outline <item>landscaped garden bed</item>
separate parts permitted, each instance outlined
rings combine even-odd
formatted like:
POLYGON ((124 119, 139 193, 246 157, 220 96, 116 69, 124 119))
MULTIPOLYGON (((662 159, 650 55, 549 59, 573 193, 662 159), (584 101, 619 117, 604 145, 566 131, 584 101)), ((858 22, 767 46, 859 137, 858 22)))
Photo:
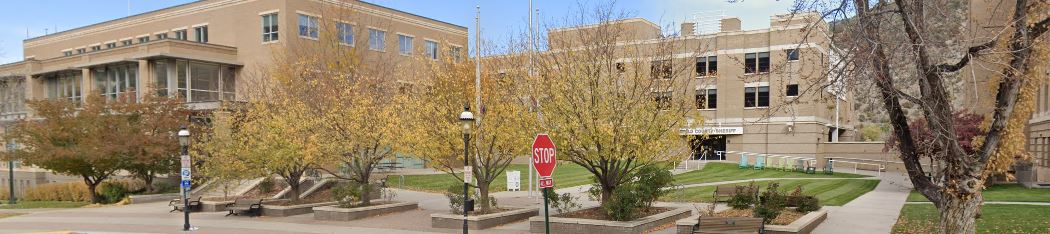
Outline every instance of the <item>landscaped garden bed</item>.
POLYGON ((281 201, 265 202, 262 207, 262 215, 266 216, 283 217, 311 213, 314 207, 329 206, 339 204, 332 199, 331 182, 327 185, 322 185, 322 187, 305 196, 298 199, 281 199, 281 201))
MULTIPOLYGON (((485 229, 502 225, 516 222, 527 219, 530 217, 538 215, 538 208, 513 208, 507 207, 500 209, 496 209, 486 214, 472 214, 467 217, 468 228, 476 230, 485 229)), ((464 217, 460 214, 442 213, 431 214, 431 226, 435 228, 461 228, 464 217)))
POLYGON ((821 174, 808 174, 799 172, 783 171, 770 168, 762 170, 744 169, 740 169, 738 165, 733 163, 710 162, 705 165, 703 169, 674 175, 674 180, 676 184, 684 185, 716 182, 725 181, 746 180, 762 178, 861 178, 870 176, 847 173, 821 174))
POLYGON ((387 202, 373 201, 370 206, 346 208, 331 205, 327 206, 315 207, 312 209, 314 214, 314 219, 318 220, 339 221, 347 221, 382 215, 386 214, 418 209, 418 202, 387 202))
MULTIPOLYGON (((874 189, 880 182, 879 180, 859 179, 837 179, 815 180, 807 180, 799 179, 795 180, 785 179, 786 180, 768 181, 761 181, 755 182, 755 186, 764 187, 772 182, 776 182, 780 183, 781 191, 786 193, 800 186, 806 191, 806 195, 818 197, 823 205, 841 206, 866 193, 874 189)), ((711 195, 718 186, 699 186, 679 189, 660 199, 661 201, 674 202, 702 202, 709 203, 715 200, 711 195)), ((749 183, 740 183, 732 185, 746 185, 749 183)))
MULTIPOLYGON (((690 215, 690 209, 684 208, 652 207, 648 209, 642 209, 639 214, 640 218, 629 221, 615 221, 606 215, 606 212, 599 207, 594 207, 552 216, 549 219, 551 233, 591 233, 598 234, 627 233, 641 233, 650 231, 674 222, 690 215)), ((543 233, 545 230, 544 221, 544 217, 539 216, 529 218, 530 226, 530 231, 534 233, 543 233)))
MULTIPOLYGON (((774 219, 764 226, 766 233, 775 234, 803 234, 810 233, 826 219, 827 215, 827 211, 821 210, 809 212, 805 214, 788 209, 783 211, 774 219)), ((753 209, 728 209, 714 214, 710 217, 727 218, 746 218, 755 217, 753 213, 753 209)), ((676 221, 677 231, 678 234, 690 234, 694 232, 694 227, 698 221, 698 215, 676 221)))

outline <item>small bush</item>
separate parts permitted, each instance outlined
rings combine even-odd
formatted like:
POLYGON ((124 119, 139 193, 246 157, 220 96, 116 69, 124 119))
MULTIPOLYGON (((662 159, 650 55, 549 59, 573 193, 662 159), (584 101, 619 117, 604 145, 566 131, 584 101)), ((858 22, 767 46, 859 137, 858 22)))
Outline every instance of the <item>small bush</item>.
MULTIPOLYGON (((449 201, 450 211, 454 214, 463 214, 463 202, 464 198, 462 185, 453 185, 448 187, 445 194, 449 201)), ((481 201, 476 199, 476 198, 481 196, 475 189, 469 196, 475 199, 475 206, 475 210, 480 209, 480 204, 476 203, 481 201)), ((489 196, 489 206, 493 208, 497 208, 497 200, 493 196, 489 196)))
POLYGON ((727 201, 727 205, 734 209, 738 209, 739 210, 751 208, 751 206, 757 203, 757 199, 758 187, 752 182, 745 186, 736 186, 736 194, 727 201))
POLYGON ((797 197, 791 197, 787 200, 792 201, 793 204, 789 205, 796 207, 796 211, 801 213, 805 213, 820 210, 822 207, 819 202, 818 198, 811 196, 799 196, 797 197))
POLYGON ((603 208, 612 219, 619 221, 626 221, 633 220, 635 217, 637 212, 645 203, 643 196, 639 196, 635 184, 627 184, 619 187, 614 190, 612 198, 608 202, 603 208))
POLYGON ((635 219, 638 210, 651 208, 653 203, 661 197, 673 191, 669 189, 663 189, 672 186, 673 178, 668 168, 656 165, 647 165, 640 168, 635 174, 632 182, 621 185, 614 190, 611 198, 604 208, 608 216, 615 220, 626 221, 635 219))
POLYGON ((552 188, 548 190, 543 190, 544 195, 548 201, 550 206, 555 209, 559 213, 564 213, 570 211, 577 210, 583 206, 578 202, 580 200, 570 193, 564 193, 559 196, 552 188))
POLYGON ((102 203, 110 204, 118 202, 124 199, 129 193, 128 189, 124 183, 114 182, 103 182, 98 188, 98 192, 101 198, 102 203))
POLYGON ((263 194, 269 194, 273 191, 276 184, 272 176, 267 176, 258 184, 258 188, 260 193, 263 194))
MULTIPOLYGON (((91 202, 91 195, 84 183, 80 182, 70 182, 68 183, 50 183, 41 185, 25 190, 19 198, 20 200, 33 201, 62 201, 85 202, 91 202)), ((4 192, 2 195, 4 199, 7 199, 8 192, 4 192)))
POLYGON ((347 184, 336 185, 330 190, 334 200, 338 202, 338 206, 344 208, 350 208, 361 201, 361 190, 359 185, 355 183, 345 183, 347 184))
POLYGON ((769 223, 779 215, 785 207, 786 203, 786 198, 779 190, 779 183, 775 182, 771 182, 767 187, 760 197, 759 203, 755 208, 753 215, 758 218, 763 218, 766 223, 769 223))

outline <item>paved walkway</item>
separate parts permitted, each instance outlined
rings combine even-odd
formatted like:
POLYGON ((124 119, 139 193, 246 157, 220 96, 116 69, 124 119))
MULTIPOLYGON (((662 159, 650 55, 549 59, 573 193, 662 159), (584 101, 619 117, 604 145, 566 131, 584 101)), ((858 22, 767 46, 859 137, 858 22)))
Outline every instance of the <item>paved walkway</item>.
POLYGON ((828 218, 812 232, 817 234, 826 233, 832 234, 845 233, 872 233, 883 234, 890 233, 899 216, 901 210, 912 187, 906 176, 898 173, 882 173, 880 182, 873 191, 867 193, 840 207, 830 206, 824 206, 829 211, 828 218))

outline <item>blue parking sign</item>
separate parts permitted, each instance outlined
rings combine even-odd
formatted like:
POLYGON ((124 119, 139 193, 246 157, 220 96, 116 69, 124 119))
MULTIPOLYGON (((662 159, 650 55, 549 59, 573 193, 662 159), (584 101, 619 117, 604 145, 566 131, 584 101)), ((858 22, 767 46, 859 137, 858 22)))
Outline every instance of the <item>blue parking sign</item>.
POLYGON ((182 188, 190 188, 191 184, 191 181, 189 180, 182 180, 181 184, 182 188))

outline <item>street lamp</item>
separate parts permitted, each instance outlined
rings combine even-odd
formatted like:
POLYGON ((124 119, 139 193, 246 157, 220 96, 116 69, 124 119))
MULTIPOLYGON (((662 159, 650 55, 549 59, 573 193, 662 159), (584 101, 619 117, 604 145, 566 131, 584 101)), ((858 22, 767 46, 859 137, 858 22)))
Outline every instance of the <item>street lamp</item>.
POLYGON ((14 152, 16 148, 16 144, 14 140, 7 144, 8 159, 9 169, 9 204, 13 205, 16 204, 16 200, 14 188, 15 188, 14 183, 14 152))
POLYGON ((471 128, 475 120, 473 113, 469 111, 469 106, 464 105, 464 111, 459 114, 459 119, 462 129, 464 144, 464 181, 463 194, 464 198, 463 207, 463 233, 468 234, 468 229, 467 216, 469 203, 468 194, 469 183, 470 179, 468 175, 472 172, 468 162, 469 150, 469 139, 471 132, 471 128))
MULTIPOLYGON (((180 128, 177 134, 178 140, 181 150, 181 154, 182 158, 188 159, 189 151, 188 153, 188 148, 190 141, 190 132, 185 125, 180 128)), ((191 227, 189 221, 189 189, 184 185, 182 185, 182 199, 184 203, 183 211, 184 215, 184 231, 190 231, 191 227)), ((182 174, 180 171, 180 176, 186 176, 182 174)), ((182 165, 185 167, 186 165, 182 165)))

